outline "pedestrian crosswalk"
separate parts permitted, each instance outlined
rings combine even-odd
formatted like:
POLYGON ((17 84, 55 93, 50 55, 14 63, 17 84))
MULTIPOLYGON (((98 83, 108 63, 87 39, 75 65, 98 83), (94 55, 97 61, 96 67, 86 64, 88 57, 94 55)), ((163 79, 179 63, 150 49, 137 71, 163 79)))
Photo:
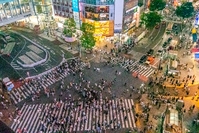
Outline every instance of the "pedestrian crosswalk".
POLYGON ((14 89, 9 93, 12 100, 15 104, 16 104, 28 98, 32 95, 37 93, 39 90, 43 90, 45 88, 62 79, 66 77, 69 73, 70 72, 66 71, 62 73, 56 73, 56 77, 53 71, 47 74, 40 77, 38 78, 40 79, 35 79, 30 82, 27 82, 18 88, 14 89))
POLYGON ((109 129, 128 128, 136 128, 134 116, 134 103, 132 99, 125 99, 103 100, 102 99, 98 101, 94 101, 90 104, 80 101, 76 103, 66 102, 49 103, 43 104, 38 104, 26 105, 24 104, 19 113, 14 120, 10 128, 15 132, 19 132, 23 130, 23 132, 32 133, 37 133, 41 131, 47 133, 64 132, 62 131, 69 132, 74 132, 89 131, 100 132, 103 130, 109 129))
POLYGON ((110 61, 114 64, 119 63, 119 65, 125 69, 130 71, 131 72, 136 74, 134 75, 140 75, 140 76, 148 78, 153 72, 154 74, 155 69, 154 68, 150 66, 146 66, 142 64, 139 63, 139 61, 127 59, 128 60, 123 59, 115 58, 117 59, 113 59, 110 61))

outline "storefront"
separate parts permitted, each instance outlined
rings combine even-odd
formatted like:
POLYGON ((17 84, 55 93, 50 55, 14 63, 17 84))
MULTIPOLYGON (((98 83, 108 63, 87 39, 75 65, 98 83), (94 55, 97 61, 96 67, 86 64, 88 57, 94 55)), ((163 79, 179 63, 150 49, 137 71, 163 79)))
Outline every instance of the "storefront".
POLYGON ((94 5, 85 3, 81 2, 83 3, 80 3, 80 18, 81 22, 88 23, 94 26, 95 28, 94 34, 96 41, 99 41, 107 37, 113 36, 114 34, 114 5, 94 5))
POLYGON ((124 15, 123 20, 123 31, 125 31, 129 29, 130 29, 136 25, 136 22, 138 18, 138 7, 139 9, 138 4, 138 0, 127 0, 124 4, 124 13, 123 17, 124 15))
POLYGON ((94 26, 95 28, 94 34, 96 38, 96 41, 100 41, 98 40, 101 39, 105 37, 113 36, 114 34, 114 28, 113 26, 114 22, 112 21, 96 21, 88 19, 83 19, 83 22, 88 23, 94 26))

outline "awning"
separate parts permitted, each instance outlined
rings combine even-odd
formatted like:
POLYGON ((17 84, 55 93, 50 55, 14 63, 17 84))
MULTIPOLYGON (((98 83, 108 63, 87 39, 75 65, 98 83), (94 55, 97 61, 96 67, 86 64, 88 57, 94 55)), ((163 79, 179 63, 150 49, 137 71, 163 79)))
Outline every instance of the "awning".
POLYGON ((170 73, 179 73, 179 71, 178 70, 174 70, 170 69, 169 72, 170 73))
POLYGON ((172 30, 173 24, 174 23, 169 23, 167 27, 167 30, 172 30))
POLYGON ((7 86, 7 90, 10 91, 14 88, 14 84, 12 82, 11 84, 7 86))
POLYGON ((199 48, 192 48, 191 51, 193 53, 199 52, 199 48))
POLYGON ((192 34, 195 34, 197 32, 195 26, 192 30, 192 34))
POLYGON ((10 82, 10 79, 7 77, 3 79, 3 83, 6 84, 8 82, 10 82))
POLYGON ((178 126, 178 111, 177 110, 171 109, 170 112, 170 124, 173 125, 173 124, 177 126, 178 126))
POLYGON ((173 68, 177 68, 178 64, 179 63, 175 60, 173 61, 172 62, 172 66, 173 68))
POLYGON ((176 40, 172 40, 170 44, 171 46, 175 47, 177 45, 178 41, 176 40))
POLYGON ((194 59, 199 59, 199 53, 195 53, 194 57, 196 58, 194 59))
POLYGON ((172 55, 178 56, 176 55, 178 55, 178 51, 173 50, 169 50, 169 54, 172 55))

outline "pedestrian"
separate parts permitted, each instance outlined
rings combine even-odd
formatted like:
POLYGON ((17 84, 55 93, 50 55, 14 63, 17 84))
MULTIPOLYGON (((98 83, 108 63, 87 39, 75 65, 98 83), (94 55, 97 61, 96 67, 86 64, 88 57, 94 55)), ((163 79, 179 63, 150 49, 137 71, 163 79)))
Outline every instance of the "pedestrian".
POLYGON ((124 86, 127 86, 127 83, 125 81, 124 86))

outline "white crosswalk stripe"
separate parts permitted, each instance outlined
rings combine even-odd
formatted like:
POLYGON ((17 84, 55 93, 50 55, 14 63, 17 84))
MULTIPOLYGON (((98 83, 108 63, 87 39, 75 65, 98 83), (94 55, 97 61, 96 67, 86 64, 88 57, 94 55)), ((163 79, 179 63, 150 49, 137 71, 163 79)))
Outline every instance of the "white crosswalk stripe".
POLYGON ((139 62, 135 60, 125 59, 120 57, 116 57, 112 59, 111 62, 113 64, 120 64, 120 66, 127 70, 128 68, 130 71, 130 72, 134 73, 134 72, 138 74, 146 77, 147 79, 155 70, 155 69, 149 66, 145 66, 145 65, 139 63, 139 62))
MULTIPOLYGON (((67 70, 69 71, 64 71, 61 73, 56 73, 55 75, 53 71, 52 71, 48 73, 47 74, 42 76, 39 78, 38 78, 37 82, 27 82, 18 88, 15 89, 10 92, 10 97, 15 104, 16 104, 22 101, 23 100, 27 99, 29 97, 33 94, 35 94, 38 90, 42 90, 47 87, 53 84, 58 81, 63 79, 68 75, 70 74, 70 69, 67 70)), ((85 63, 79 64, 81 65, 81 67, 85 67, 85 63)))
POLYGON ((87 105, 83 102, 80 102, 76 107, 75 105, 71 106, 71 103, 52 103, 42 104, 24 105, 21 110, 21 115, 18 115, 16 118, 18 121, 12 123, 11 127, 16 133, 19 129, 21 130, 25 130, 30 133, 35 133, 41 131, 50 133, 62 131, 64 130, 69 132, 90 131, 92 130, 96 132, 101 130, 105 128, 107 129, 130 128, 136 128, 135 123, 133 111, 134 104, 132 99, 117 99, 113 100, 108 100, 110 101, 103 100, 102 103, 100 101, 96 101, 91 105, 87 105))

